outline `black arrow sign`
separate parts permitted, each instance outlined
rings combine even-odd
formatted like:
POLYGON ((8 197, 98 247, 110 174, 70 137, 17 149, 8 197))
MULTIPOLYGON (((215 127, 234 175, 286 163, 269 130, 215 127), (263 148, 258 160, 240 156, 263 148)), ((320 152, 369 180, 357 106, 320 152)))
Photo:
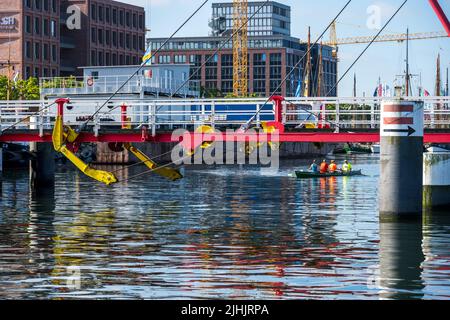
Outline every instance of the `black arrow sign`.
POLYGON ((416 132, 416 130, 410 126, 408 126, 408 129, 385 129, 384 132, 387 133, 408 133, 408 136, 410 136, 416 132))

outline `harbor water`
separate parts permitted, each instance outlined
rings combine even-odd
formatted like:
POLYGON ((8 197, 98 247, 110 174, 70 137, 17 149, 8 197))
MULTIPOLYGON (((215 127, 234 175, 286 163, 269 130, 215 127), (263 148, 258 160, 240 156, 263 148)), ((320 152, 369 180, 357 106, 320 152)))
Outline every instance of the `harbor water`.
MULTIPOLYGON (((427 213, 423 221, 401 222, 379 222, 378 207, 379 159, 375 157, 353 158, 353 167, 362 169, 365 176, 302 180, 292 177, 294 170, 308 166, 305 161, 285 161, 277 171, 251 166, 192 167, 184 171, 185 179, 174 183, 152 175, 109 187, 93 182, 78 172, 65 166, 58 167, 55 190, 30 191, 28 170, 4 170, 0 203, 0 299, 96 299, 100 298, 111 299, 450 299, 450 215, 436 212, 427 213)), ((146 170, 142 168, 133 168, 118 175, 122 179, 146 170)))

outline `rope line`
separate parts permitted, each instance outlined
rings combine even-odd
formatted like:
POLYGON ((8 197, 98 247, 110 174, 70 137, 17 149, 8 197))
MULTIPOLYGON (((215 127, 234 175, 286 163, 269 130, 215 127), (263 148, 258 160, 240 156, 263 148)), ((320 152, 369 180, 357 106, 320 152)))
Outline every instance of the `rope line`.
MULTIPOLYGON (((152 54, 150 58, 143 62, 141 64, 131 76, 110 96, 105 101, 100 108, 95 111, 77 130, 77 132, 81 132, 94 117, 114 98, 126 85, 129 81, 143 69, 147 62, 151 60, 153 56, 160 52, 171 39, 191 20, 210 0, 204 0, 202 4, 180 25, 170 37, 166 39, 162 45, 152 54)), ((146 50, 150 49, 151 43, 150 43, 146 50)))
MULTIPOLYGON (((196 69, 175 91, 169 98, 173 98, 176 94, 198 74, 206 64, 210 62, 216 54, 220 51, 245 27, 246 27, 251 20, 264 8, 270 0, 266 0, 265 3, 260 6, 251 16, 246 19, 245 23, 233 32, 226 40, 222 41, 221 45, 198 67, 196 69)), ((121 106, 116 106, 105 114, 106 115, 110 114, 113 111, 119 108, 121 106)), ((159 111, 162 107, 158 107, 155 111, 159 111)))
POLYGON ((318 43, 322 39, 326 32, 330 29, 332 25, 349 5, 353 0, 349 0, 330 23, 327 27, 322 33, 310 47, 303 56, 294 66, 277 87, 265 102, 256 112, 245 124, 241 126, 240 130, 244 131, 248 130, 251 124, 261 112, 263 109, 270 101, 273 97, 284 84, 287 80, 292 74, 298 66, 302 63, 305 58, 318 43))

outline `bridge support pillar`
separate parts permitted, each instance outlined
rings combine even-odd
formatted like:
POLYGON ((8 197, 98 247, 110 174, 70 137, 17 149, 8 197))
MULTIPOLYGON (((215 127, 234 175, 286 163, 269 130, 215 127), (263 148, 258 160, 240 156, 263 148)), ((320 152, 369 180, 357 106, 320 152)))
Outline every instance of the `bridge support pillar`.
POLYGON ((381 163, 380 186, 379 192, 380 196, 380 219, 405 218, 421 218, 423 210, 423 120, 424 115, 423 108, 423 103, 398 100, 382 102, 381 133, 381 163))
POLYGON ((30 143, 30 151, 36 155, 30 162, 30 181, 32 188, 36 189, 42 187, 54 187, 55 175, 55 156, 53 147, 52 143, 30 143))
POLYGON ((3 161, 2 157, 3 157, 2 145, 0 142, 0 193, 1 195, 2 187, 2 182, 3 176, 2 178, 3 172, 3 164, 2 159, 3 161))
POLYGON ((428 152, 423 154, 424 168, 423 174, 424 184, 424 196, 423 194, 424 207, 428 209, 435 208, 450 208, 450 151, 443 149, 431 147, 428 152))

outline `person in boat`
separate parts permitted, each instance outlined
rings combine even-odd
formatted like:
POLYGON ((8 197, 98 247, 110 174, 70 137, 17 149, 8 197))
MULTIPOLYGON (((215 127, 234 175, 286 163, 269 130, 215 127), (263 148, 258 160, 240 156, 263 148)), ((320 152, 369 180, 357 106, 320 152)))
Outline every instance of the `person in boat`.
POLYGON ((344 164, 342 168, 342 170, 344 173, 348 173, 352 171, 352 167, 351 163, 347 160, 346 161, 345 159, 344 164))
POLYGON ((317 166, 316 160, 314 160, 309 169, 311 171, 314 173, 318 173, 319 171, 318 164, 317 166))
POLYGON ((323 160, 323 161, 320 167, 320 173, 323 174, 327 173, 329 168, 329 166, 326 160, 323 160))
POLYGON ((335 173, 338 169, 337 165, 335 161, 336 160, 331 160, 331 164, 330 164, 328 169, 330 173, 335 173))

